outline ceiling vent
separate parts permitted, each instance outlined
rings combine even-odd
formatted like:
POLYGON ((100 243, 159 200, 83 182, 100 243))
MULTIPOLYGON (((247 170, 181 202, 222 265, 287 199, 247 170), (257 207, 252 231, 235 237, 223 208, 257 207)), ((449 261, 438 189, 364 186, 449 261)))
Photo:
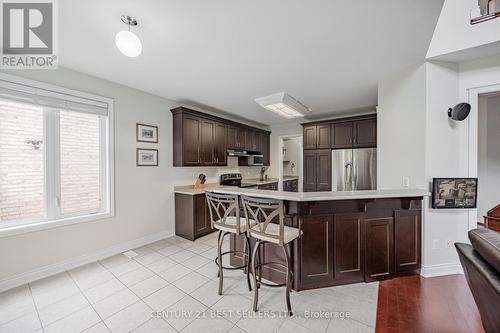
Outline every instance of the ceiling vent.
POLYGON ((278 114, 283 117, 289 119, 303 117, 311 112, 311 109, 306 106, 305 105, 288 94, 283 92, 259 98, 256 98, 255 101, 264 108, 278 114))

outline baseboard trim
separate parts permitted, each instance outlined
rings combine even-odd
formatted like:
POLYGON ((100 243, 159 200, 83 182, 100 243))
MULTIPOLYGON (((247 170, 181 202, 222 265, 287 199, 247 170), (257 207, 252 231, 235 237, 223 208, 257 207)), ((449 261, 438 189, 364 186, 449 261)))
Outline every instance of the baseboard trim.
POLYGON ((423 265, 421 269, 421 276, 425 277, 425 278, 441 276, 457 274, 464 274, 462 267, 459 263, 446 263, 448 264, 427 265, 423 265))
POLYGON ((110 247, 88 254, 69 259, 64 261, 38 268, 33 270, 0 280, 0 292, 14 288, 53 275, 93 262, 139 247, 174 235, 174 230, 167 230, 158 233, 145 236, 137 239, 114 245, 110 247))

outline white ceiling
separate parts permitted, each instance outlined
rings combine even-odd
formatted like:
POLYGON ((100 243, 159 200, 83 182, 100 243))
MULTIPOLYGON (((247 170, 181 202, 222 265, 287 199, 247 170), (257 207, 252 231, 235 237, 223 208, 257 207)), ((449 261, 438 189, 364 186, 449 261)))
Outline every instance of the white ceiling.
POLYGON ((444 0, 253 0, 64 0, 59 2, 59 65, 175 100, 195 103, 223 111, 267 125, 283 122, 283 118, 261 108, 254 102, 255 98, 283 91, 287 92, 311 108, 313 118, 319 118, 335 112, 374 106, 377 102, 377 82, 386 75, 424 59, 442 4, 444 0), (114 46, 114 35, 126 26, 119 20, 122 14, 135 16, 140 24, 133 30, 143 41, 143 53, 137 58, 126 58, 114 46))

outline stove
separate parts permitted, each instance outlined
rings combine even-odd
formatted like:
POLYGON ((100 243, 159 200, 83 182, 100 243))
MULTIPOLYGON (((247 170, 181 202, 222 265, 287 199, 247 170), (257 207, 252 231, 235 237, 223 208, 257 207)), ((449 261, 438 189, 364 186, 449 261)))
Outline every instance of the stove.
POLYGON ((233 173, 229 174, 222 174, 220 177, 220 185, 228 186, 232 186, 241 187, 241 185, 242 175, 239 173, 233 173))

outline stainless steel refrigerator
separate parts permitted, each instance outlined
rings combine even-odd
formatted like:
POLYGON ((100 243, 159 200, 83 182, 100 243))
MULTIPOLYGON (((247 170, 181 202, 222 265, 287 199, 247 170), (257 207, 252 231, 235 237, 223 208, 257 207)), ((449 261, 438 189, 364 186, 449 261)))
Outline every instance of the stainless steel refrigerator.
POLYGON ((377 163, 376 148, 364 148, 362 149, 355 149, 333 150, 332 153, 332 191, 345 191, 368 190, 375 190, 377 186, 376 182, 377 172, 377 163))

